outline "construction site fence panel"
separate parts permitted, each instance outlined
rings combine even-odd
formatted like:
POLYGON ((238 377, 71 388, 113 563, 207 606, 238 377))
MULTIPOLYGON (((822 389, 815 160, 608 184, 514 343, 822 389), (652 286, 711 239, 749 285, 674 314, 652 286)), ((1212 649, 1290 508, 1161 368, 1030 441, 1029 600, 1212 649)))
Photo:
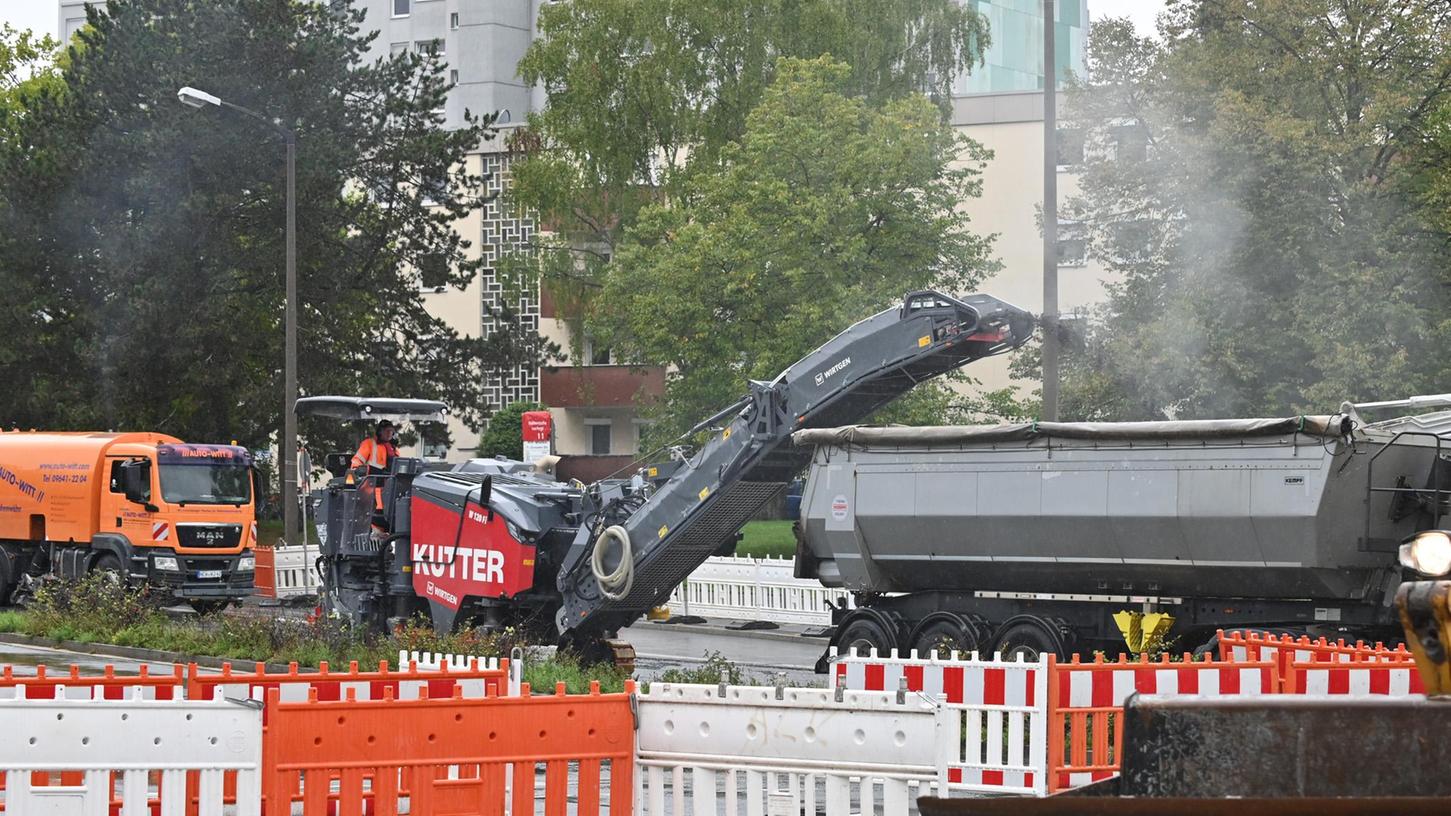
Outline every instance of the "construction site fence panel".
POLYGON ((260 777, 262 754, 261 706, 248 702, 127 699, 29 699, 20 688, 0 691, 0 722, 4 723, 7 738, 0 740, 0 767, 5 773, 4 812, 17 815, 54 814, 141 816, 145 814, 223 816, 226 799, 235 802, 226 812, 242 816, 256 816, 260 811, 260 777))
POLYGON ((255 546, 254 551, 255 562, 254 573, 254 594, 270 598, 277 598, 276 585, 274 547, 266 546, 255 546))
POLYGON ((716 556, 710 558, 673 590, 668 603, 674 613, 714 618, 756 620, 780 623, 831 626, 831 607, 839 605, 854 606, 847 590, 823 587, 819 580, 795 578, 793 558, 757 558, 730 556, 716 556))
POLYGON ((320 583, 319 577, 314 567, 320 554, 318 544, 280 546, 273 549, 274 597, 285 598, 318 594, 320 583))
POLYGON ((1402 643, 1391 648, 1380 642, 1371 644, 1361 641, 1350 642, 1284 634, 1280 635, 1252 632, 1220 630, 1218 634, 1220 660, 1241 662, 1270 660, 1276 662, 1282 681, 1290 676, 1293 665, 1297 663, 1331 663, 1365 661, 1412 663, 1414 658, 1402 643))
POLYGON ((1196 661, 1188 654, 1177 662, 1164 655, 1159 659, 1104 661, 1100 655, 1093 663, 1060 662, 1050 657, 1048 786, 1050 791, 1079 786, 1117 775, 1122 762, 1123 704, 1131 694, 1190 694, 1207 697, 1277 694, 1279 690, 1278 666, 1273 662, 1196 661))
POLYGON ((824 812, 830 814, 866 813, 905 816, 918 795, 946 795, 949 766, 962 736, 957 713, 921 695, 827 689, 653 683, 639 701, 638 761, 640 790, 636 799, 640 816, 753 816, 824 812))
POLYGON ((596 684, 588 695, 566 695, 562 683, 552 696, 532 695, 526 684, 519 697, 499 697, 396 700, 388 693, 380 700, 283 702, 277 689, 267 692, 262 789, 266 813, 276 816, 327 816, 331 814, 484 814, 522 816, 539 812, 552 816, 632 813, 633 806, 634 734, 633 685, 622 694, 601 694, 596 684))
POLYGON ((510 658, 506 660, 496 657, 483 657, 454 654, 400 650, 397 663, 401 667, 410 666, 422 670, 437 671, 446 669, 455 672, 475 670, 479 669, 501 671, 507 675, 507 692, 509 696, 519 696, 525 657, 523 649, 516 647, 511 652, 510 658))
POLYGON ((910 652, 906 657, 861 655, 854 650, 843 656, 833 651, 829 682, 832 688, 873 691, 905 691, 944 705, 958 720, 963 739, 950 761, 948 783, 953 790, 1041 795, 1047 791, 1046 764, 1049 738, 1047 705, 1050 668, 1046 657, 1031 661, 967 655, 910 652))
POLYGON ((1352 695, 1402 696, 1425 693, 1424 683, 1414 663, 1373 660, 1359 660, 1348 662, 1313 662, 1292 664, 1282 690, 1290 694, 1327 695, 1343 696, 1352 695))

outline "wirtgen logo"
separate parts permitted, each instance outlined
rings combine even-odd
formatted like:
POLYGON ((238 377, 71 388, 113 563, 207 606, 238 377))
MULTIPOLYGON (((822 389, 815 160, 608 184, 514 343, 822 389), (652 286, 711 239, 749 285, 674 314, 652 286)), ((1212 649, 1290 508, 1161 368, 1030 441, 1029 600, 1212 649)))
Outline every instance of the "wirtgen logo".
POLYGON ((846 357, 824 371, 815 375, 815 384, 819 386, 823 385, 827 379, 838 373, 851 363, 851 357, 846 357))

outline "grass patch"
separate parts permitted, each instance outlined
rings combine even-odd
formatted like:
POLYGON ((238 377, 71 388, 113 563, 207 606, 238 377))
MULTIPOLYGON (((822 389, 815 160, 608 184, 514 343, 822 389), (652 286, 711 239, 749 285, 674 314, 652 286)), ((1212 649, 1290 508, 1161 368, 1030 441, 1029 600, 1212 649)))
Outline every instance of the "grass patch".
POLYGON ((767 556, 793 558, 796 551, 796 542, 792 528, 793 522, 788 520, 755 520, 747 523, 743 530, 743 538, 736 546, 736 555, 763 558, 767 556))
POLYGON ((5 611, 0 613, 0 632, 9 633, 19 633, 24 631, 25 621, 25 616, 21 613, 17 611, 5 611))
MULTIPOLYGON (((275 546, 282 535, 284 523, 281 519, 258 520, 258 526, 257 545, 269 547, 275 546)), ((306 532, 308 539, 307 543, 311 545, 318 545, 319 543, 310 513, 306 532)))

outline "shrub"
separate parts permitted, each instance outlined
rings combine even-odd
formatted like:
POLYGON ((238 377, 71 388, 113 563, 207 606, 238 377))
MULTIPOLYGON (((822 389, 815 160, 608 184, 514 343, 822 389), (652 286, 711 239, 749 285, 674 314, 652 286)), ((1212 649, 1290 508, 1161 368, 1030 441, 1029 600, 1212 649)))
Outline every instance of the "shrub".
POLYGON ((671 668, 661 673, 658 682, 692 684, 717 684, 723 681, 731 685, 742 685, 746 679, 740 668, 718 651, 704 653, 705 661, 699 666, 692 668, 671 668))

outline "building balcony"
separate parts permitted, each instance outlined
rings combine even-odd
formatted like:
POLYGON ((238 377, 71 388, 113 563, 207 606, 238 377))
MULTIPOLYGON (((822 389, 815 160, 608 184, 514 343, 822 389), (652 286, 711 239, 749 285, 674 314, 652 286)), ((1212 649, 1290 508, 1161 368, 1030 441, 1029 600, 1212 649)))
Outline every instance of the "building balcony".
POLYGON ((661 367, 639 367, 620 365, 590 365, 540 369, 540 398, 543 403, 553 408, 610 407, 630 407, 654 402, 663 395, 665 383, 665 369, 661 367))

